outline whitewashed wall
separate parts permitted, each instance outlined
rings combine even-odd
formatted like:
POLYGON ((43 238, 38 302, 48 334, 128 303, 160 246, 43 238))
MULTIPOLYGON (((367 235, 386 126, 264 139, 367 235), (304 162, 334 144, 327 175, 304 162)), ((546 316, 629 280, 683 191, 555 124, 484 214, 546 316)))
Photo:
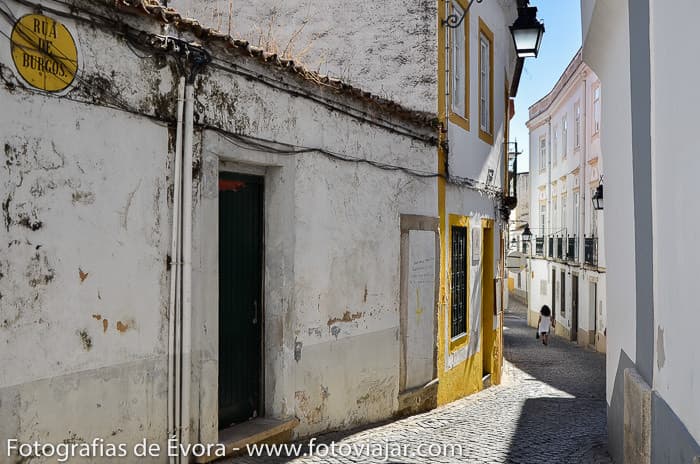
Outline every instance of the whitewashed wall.
MULTIPOLYGON (((66 95, 76 102, 23 89, 9 57, 9 47, 0 47, 3 111, 0 118, 6 164, 0 174, 5 253, 0 253, 2 307, 0 397, 0 434, 26 441, 39 437, 48 442, 106 437, 116 442, 164 441, 166 437, 166 381, 168 274, 173 134, 163 125, 140 116, 100 106, 117 89, 122 100, 138 110, 172 118, 175 102, 171 69, 138 57, 111 33, 65 20, 81 49, 80 82, 66 95)), ((197 440, 216 441, 217 317, 217 227, 217 175, 223 161, 229 170, 262 173, 266 180, 266 408, 270 417, 300 417, 299 435, 335 428, 345 428, 390 417, 397 408, 399 365, 399 266, 401 213, 437 217, 436 179, 422 179, 361 164, 337 162, 315 152, 293 157, 242 149, 210 131, 196 131, 195 156, 202 163, 195 180, 193 275, 194 285, 192 424, 197 440)), ((196 121, 245 134, 312 147, 436 173, 436 146, 356 119, 312 102, 243 78, 209 70, 200 77, 196 86, 196 121)), ((314 92, 323 91, 246 57, 236 62, 272 79, 284 78, 314 92)), ((158 33, 160 27, 146 18, 128 18, 135 25, 158 33)), ((323 99, 354 105, 333 91, 325 91, 323 99)), ((12 9, 18 16, 27 10, 13 3, 12 9)), ((433 136, 432 128, 410 128, 433 136)))
POLYGON ((629 33, 626 2, 606 5, 600 2, 586 1, 582 3, 596 3, 592 14, 591 29, 584 32, 584 59, 596 73, 603 84, 601 92, 603 131, 601 135, 601 151, 610 155, 606 157, 605 206, 604 213, 605 221, 604 236, 606 244, 607 289, 606 296, 607 307, 615 309, 607 314, 608 339, 607 360, 607 392, 609 405, 612 398, 621 351, 634 363, 636 347, 635 278, 634 237, 634 212, 632 167, 630 90, 629 85, 629 33))
POLYGON ((474 179, 485 182, 488 176, 489 170, 493 170, 493 185, 501 187, 503 180, 503 174, 505 170, 503 153, 505 129, 504 112, 505 82, 512 74, 515 61, 513 42, 508 27, 515 20, 516 12, 512 3, 506 6, 495 2, 485 2, 480 4, 474 3, 468 18, 469 23, 470 95, 469 103, 470 131, 466 131, 450 121, 448 130, 450 151, 448 159, 449 171, 451 175, 464 178, 474 179), (493 53, 494 57, 493 98, 493 146, 479 139, 479 81, 478 77, 479 49, 479 19, 482 19, 494 35, 493 53))
POLYGON ((675 5, 678 9, 668 10, 661 1, 651 0, 650 13, 653 19, 650 26, 652 95, 652 144, 654 233, 654 313, 655 353, 653 386, 683 422, 696 442, 700 441, 700 353, 695 342, 700 321, 695 284, 696 264, 699 258, 696 232, 698 225, 697 215, 687 213, 696 209, 695 200, 700 193, 700 187, 694 174, 700 170, 700 164, 692 135, 697 129, 693 121, 698 102, 697 96, 683 91, 694 82, 691 76, 700 70, 697 62, 669 52, 680 44, 691 43, 692 18, 700 14, 700 5, 691 1, 683 1, 675 5))
MULTIPOLYGON (((281 55, 287 49, 290 55, 322 73, 326 73, 418 110, 436 112, 437 106, 437 0, 420 0, 409 3, 393 0, 379 2, 368 0, 341 2, 329 0, 263 0, 259 1, 233 0, 231 34, 257 45, 273 44, 281 55)), ((171 0, 168 5, 209 25, 229 32, 229 0, 171 0)))

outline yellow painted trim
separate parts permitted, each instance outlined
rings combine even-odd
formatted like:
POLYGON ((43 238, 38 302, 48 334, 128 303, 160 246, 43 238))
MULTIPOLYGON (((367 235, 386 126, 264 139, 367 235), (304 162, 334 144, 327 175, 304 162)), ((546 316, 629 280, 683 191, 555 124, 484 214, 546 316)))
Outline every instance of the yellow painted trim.
POLYGON ((490 96, 489 101, 489 123, 490 133, 482 130, 481 112, 479 107, 479 136, 481 140, 490 145, 494 144, 494 116, 493 112, 494 80, 494 34, 480 16, 479 18, 479 34, 478 38, 479 54, 479 63, 478 67, 479 73, 479 105, 481 104, 481 70, 483 65, 481 62, 481 51, 480 47, 481 41, 481 35, 483 34, 489 42, 489 92, 490 96))
MULTIPOLYGON (((470 131, 470 41, 470 13, 467 13, 463 21, 465 36, 465 111, 465 115, 460 115, 452 111, 452 82, 451 75, 448 83, 449 89, 448 107, 449 115, 449 120, 466 131, 470 131)), ((465 1, 461 0, 454 0, 465 12, 467 9, 467 5, 465 1)), ((452 56, 450 52, 450 72, 454 71, 454 63, 451 62, 452 56)), ((450 42, 450 51, 452 46, 450 42)), ((439 50, 445 50, 443 48, 439 50)))
POLYGON ((470 289, 470 264, 471 242, 471 231, 469 225, 469 216, 450 214, 449 217, 447 238, 450 249, 449 256, 452 256, 451 247, 451 235, 452 227, 462 227, 466 228, 466 257, 465 273, 467 286, 466 289, 465 306, 466 329, 464 334, 460 334, 456 336, 451 333, 451 309, 451 286, 452 264, 451 259, 449 260, 447 272, 446 271, 448 285, 447 300, 448 316, 446 322, 450 328, 450 338, 449 351, 453 352, 468 344, 470 329, 470 307, 469 303, 471 294, 470 289))

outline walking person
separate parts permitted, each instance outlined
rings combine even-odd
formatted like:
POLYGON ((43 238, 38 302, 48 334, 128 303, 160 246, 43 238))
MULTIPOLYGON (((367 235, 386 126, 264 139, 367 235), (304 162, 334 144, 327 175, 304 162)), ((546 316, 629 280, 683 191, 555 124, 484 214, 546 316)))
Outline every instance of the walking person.
POLYGON ((538 321, 538 332, 541 336, 543 345, 548 345, 548 336, 551 328, 555 327, 555 321, 552 317, 550 308, 546 305, 543 305, 540 311, 540 315, 538 321))

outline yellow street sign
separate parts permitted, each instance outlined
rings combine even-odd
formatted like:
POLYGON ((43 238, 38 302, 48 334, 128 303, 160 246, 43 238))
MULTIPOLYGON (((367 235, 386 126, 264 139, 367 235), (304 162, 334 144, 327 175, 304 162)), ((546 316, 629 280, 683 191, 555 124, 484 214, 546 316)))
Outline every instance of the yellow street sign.
POLYGON ((66 27, 62 24, 49 17, 38 14, 28 14, 19 19, 14 26, 11 34, 12 52, 13 61, 20 75, 32 86, 45 91, 56 92, 66 89, 74 80, 78 67, 78 55, 75 41, 66 27))

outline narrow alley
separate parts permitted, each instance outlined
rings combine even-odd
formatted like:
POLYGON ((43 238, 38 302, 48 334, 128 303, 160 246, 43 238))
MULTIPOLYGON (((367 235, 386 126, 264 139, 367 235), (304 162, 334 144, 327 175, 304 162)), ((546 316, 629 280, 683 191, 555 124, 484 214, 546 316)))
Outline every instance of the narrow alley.
POLYGON ((530 464, 559 463, 611 463, 607 451, 604 355, 581 348, 555 336, 546 348, 535 337, 534 329, 527 326, 525 308, 512 298, 505 319, 505 374, 504 383, 432 411, 348 435, 330 434, 321 437, 314 443, 318 454, 310 456, 307 440, 301 452, 308 455, 298 458, 261 456, 257 457, 245 456, 228 460, 237 464, 278 463, 339 463, 358 462, 491 464, 496 463, 530 464), (358 455, 348 451, 365 450, 377 443, 409 451, 398 456, 358 455), (337 455, 332 456, 329 449, 319 443, 334 444, 337 455), (420 452, 417 446, 432 445, 432 452, 420 452))

